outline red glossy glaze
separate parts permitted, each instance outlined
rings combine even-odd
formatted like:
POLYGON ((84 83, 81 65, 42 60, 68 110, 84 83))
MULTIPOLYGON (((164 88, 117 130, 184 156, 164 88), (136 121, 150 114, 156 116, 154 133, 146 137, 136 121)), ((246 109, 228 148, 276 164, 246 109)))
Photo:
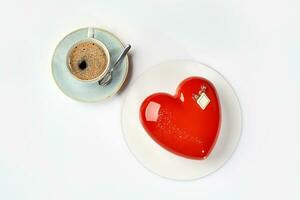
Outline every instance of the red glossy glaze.
POLYGON ((178 155, 193 159, 205 159, 212 150, 216 141, 221 123, 221 111, 217 93, 212 83, 205 79, 200 77, 192 77, 184 80, 181 83, 178 87, 175 95, 173 96, 166 93, 159 93, 153 94, 146 98, 141 105, 140 110, 140 119, 143 126, 149 135, 160 145, 166 149, 178 155), (193 96, 193 94, 197 94, 201 90, 201 86, 206 86, 206 90, 205 93, 211 101, 204 110, 199 106, 193 96))

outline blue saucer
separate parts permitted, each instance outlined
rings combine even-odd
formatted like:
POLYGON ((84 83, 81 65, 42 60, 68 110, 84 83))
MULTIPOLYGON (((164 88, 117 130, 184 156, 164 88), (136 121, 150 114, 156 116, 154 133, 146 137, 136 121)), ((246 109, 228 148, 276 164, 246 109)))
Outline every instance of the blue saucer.
MULTIPOLYGON (((114 71, 112 80, 110 84, 106 86, 101 86, 96 83, 84 83, 80 81, 75 79, 70 73, 66 65, 67 54, 72 45, 79 41, 87 38, 88 28, 84 28, 75 31, 69 34, 59 42, 57 46, 53 55, 52 62, 52 74, 54 79, 56 83, 63 93, 72 98, 79 101, 88 102, 95 102, 106 99, 114 95, 120 89, 126 78, 128 70, 128 57, 126 56, 124 60, 120 64, 118 68, 114 71)), ((110 62, 112 66, 118 57, 121 53, 124 48, 124 46, 118 38, 114 35, 106 30, 95 28, 94 31, 94 38, 101 41, 107 48, 110 54, 110 62)))

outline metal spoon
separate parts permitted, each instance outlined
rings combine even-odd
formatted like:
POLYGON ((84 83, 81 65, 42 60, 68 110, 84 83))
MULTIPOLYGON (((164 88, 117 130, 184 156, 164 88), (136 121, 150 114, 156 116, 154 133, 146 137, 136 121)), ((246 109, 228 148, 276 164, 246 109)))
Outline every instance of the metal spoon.
POLYGON ((98 84, 102 86, 106 86, 107 85, 111 82, 112 78, 113 71, 117 68, 119 64, 127 54, 131 47, 131 46, 132 45, 128 44, 121 54, 116 61, 113 66, 107 74, 100 80, 99 80, 98 84))

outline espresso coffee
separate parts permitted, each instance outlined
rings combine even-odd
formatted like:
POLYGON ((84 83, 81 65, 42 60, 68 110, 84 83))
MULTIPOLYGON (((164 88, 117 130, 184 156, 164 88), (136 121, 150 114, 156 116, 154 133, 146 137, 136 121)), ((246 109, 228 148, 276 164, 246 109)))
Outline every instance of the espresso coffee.
POLYGON ((108 59, 107 61, 107 56, 103 48, 95 42, 91 41, 85 41, 77 44, 71 49, 68 55, 69 55, 69 68, 71 73, 79 79, 84 80, 92 80, 102 75, 102 73, 106 70, 108 59))

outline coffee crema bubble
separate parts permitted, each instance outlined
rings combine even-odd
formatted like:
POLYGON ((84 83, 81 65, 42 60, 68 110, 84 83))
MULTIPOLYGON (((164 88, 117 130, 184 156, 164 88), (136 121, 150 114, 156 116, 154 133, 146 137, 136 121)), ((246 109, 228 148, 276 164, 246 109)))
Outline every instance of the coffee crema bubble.
POLYGON ((105 70, 107 66, 107 57, 103 48, 94 42, 90 41, 85 41, 87 42, 82 42, 73 47, 70 51, 69 56, 69 67, 72 74, 78 78, 82 80, 91 80, 96 78, 100 76, 105 70))

